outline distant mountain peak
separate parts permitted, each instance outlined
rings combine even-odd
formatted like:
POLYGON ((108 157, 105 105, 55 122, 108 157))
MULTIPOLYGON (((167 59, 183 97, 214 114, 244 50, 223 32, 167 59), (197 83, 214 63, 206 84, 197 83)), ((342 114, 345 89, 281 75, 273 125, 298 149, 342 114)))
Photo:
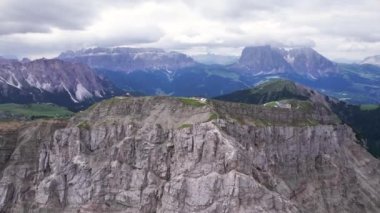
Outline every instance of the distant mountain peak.
POLYGON ((259 74, 292 73, 296 73, 307 76, 311 78, 317 78, 337 71, 337 67, 335 63, 326 58, 310 47, 306 47, 287 49, 269 46, 268 44, 263 46, 253 46, 244 48, 238 62, 235 66, 249 72, 253 72, 255 74, 259 74))
POLYGON ((257 46, 245 47, 242 52, 241 56, 238 63, 244 67, 249 70, 253 70, 258 73, 263 73, 261 72, 270 73, 279 73, 287 71, 291 69, 291 68, 281 53, 281 50, 277 48, 268 45, 263 46, 257 46))

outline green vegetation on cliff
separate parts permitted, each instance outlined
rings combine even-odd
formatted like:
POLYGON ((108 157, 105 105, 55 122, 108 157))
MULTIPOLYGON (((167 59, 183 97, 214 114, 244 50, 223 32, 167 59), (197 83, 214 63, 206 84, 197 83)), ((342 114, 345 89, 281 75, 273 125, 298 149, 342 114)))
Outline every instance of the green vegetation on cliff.
POLYGON ((364 105, 360 105, 360 109, 363 111, 369 111, 378 109, 380 107, 379 105, 371 104, 362 104, 364 105))
POLYGON ((193 127, 193 124, 183 124, 179 127, 177 128, 179 129, 189 128, 193 127))
POLYGON ((14 104, 0 104, 0 120, 24 119, 28 119, 49 118, 67 118, 73 115, 74 113, 66 109, 67 108, 57 106, 53 104, 30 104, 26 105, 14 104))
POLYGON ((200 107, 206 105, 206 103, 205 103, 200 100, 193 98, 179 98, 179 99, 183 104, 192 106, 196 107, 200 107))

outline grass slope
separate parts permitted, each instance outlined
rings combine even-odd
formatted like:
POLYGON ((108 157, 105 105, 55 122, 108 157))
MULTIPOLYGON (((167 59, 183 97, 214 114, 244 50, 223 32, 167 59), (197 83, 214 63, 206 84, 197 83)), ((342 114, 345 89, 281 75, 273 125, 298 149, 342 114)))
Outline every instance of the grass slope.
POLYGON ((217 97, 215 99, 219 100, 235 102, 254 104, 262 104, 267 103, 272 101, 276 101, 286 99, 307 100, 308 98, 299 92, 295 83, 287 80, 272 80, 262 84, 255 87, 251 89, 237 91, 230 94, 217 97))
POLYGON ((73 112, 70 111, 63 107, 61 107, 51 104, 33 104, 23 105, 10 103, 8 104, 0 104, 0 114, 3 118, 7 119, 18 118, 35 119, 40 118, 67 118, 73 115, 73 112))

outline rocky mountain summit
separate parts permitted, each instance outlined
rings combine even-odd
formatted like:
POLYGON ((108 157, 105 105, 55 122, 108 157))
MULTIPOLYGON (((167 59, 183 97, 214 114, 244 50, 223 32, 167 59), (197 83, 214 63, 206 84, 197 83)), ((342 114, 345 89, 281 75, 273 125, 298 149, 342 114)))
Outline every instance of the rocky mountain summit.
POLYGON ((9 59, 0 59, 0 102, 4 103, 9 102, 22 103, 45 102, 51 102, 70 107, 95 100, 99 100, 110 96, 116 94, 116 89, 108 83, 100 78, 87 66, 76 63, 67 62, 57 59, 41 59, 32 61, 26 60, 21 61, 9 59))
POLYGON ((86 64, 92 68, 126 72, 150 70, 167 70, 168 72, 172 72, 182 68, 188 67, 196 64, 196 62, 190 57, 184 54, 176 52, 167 52, 161 49, 153 48, 129 48, 120 47, 116 48, 93 48, 76 51, 68 51, 61 54, 57 57, 63 60, 78 62, 86 64))
POLYGON ((279 108, 208 100, 162 97, 117 97, 98 104, 83 112, 79 113, 68 121, 39 121, 7 127, 0 127, 1 139, 0 211, 9 212, 220 212, 380 212, 380 162, 369 154, 358 144, 355 135, 349 127, 342 124, 328 108, 316 105, 310 108, 279 108))
POLYGON ((254 47, 247 47, 243 49, 240 59, 236 65, 247 70, 256 72, 255 74, 257 75, 265 73, 269 74, 274 73, 279 73, 288 72, 292 70, 291 66, 285 59, 280 49, 269 46, 256 46, 254 47))
POLYGON ((247 72, 253 72, 254 75, 261 75, 285 73, 296 73, 314 79, 333 73, 337 72, 338 69, 336 64, 323 56, 311 48, 306 47, 289 49, 279 48, 267 45, 265 46, 259 46, 247 47, 243 49, 241 56, 238 62, 231 67, 247 72))

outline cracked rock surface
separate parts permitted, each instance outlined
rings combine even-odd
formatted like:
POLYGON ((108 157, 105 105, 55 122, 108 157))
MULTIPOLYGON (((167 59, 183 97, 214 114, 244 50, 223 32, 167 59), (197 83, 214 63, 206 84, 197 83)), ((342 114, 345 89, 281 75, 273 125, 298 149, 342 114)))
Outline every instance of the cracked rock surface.
POLYGON ((380 162, 369 154, 356 141, 355 135, 349 127, 338 122, 334 116, 325 109, 318 109, 310 113, 295 110, 269 108, 258 106, 211 101, 203 105, 192 105, 175 98, 161 97, 144 97, 140 98, 116 98, 102 102, 78 114, 69 121, 35 121, 10 129, 1 129, 0 194, 0 212, 174 212, 333 212, 380 212, 380 162), (312 119, 318 123, 304 123, 304 119, 312 119))

